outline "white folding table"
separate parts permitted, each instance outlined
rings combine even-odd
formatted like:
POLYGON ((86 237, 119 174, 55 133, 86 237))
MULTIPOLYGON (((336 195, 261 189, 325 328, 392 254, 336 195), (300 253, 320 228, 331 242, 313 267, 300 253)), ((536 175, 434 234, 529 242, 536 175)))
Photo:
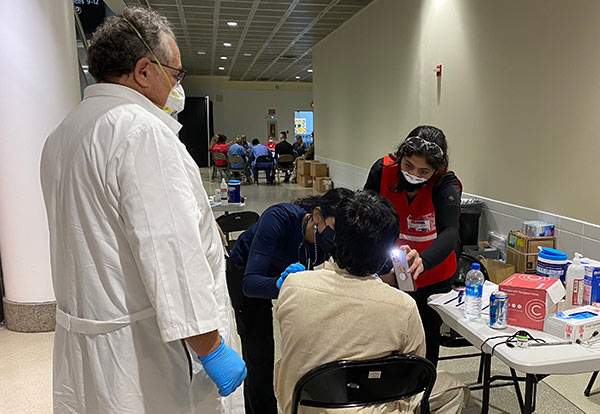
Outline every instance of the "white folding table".
MULTIPOLYGON (((528 414, 533 413, 535 401, 535 390, 538 379, 535 375, 544 376, 555 374, 574 374, 592 372, 600 370, 600 348, 574 344, 568 345, 543 346, 526 348, 510 347, 503 343, 495 347, 493 354, 511 368, 512 377, 495 377, 495 379, 515 380, 515 388, 523 413, 528 414), (526 374, 525 401, 523 401, 514 370, 520 371, 526 374)), ((441 304, 434 304, 430 302, 430 306, 436 310, 446 324, 461 335, 474 346, 481 349, 483 344, 484 362, 482 409, 482 413, 487 414, 489 407, 489 396, 491 381, 490 374, 492 351, 494 345, 506 340, 506 338, 488 339, 500 335, 511 335, 520 330, 526 330, 534 337, 550 342, 560 341, 561 339, 541 331, 510 326, 502 330, 493 329, 488 326, 488 315, 483 315, 480 321, 469 321, 464 319, 462 308, 453 306, 445 306, 441 304)))

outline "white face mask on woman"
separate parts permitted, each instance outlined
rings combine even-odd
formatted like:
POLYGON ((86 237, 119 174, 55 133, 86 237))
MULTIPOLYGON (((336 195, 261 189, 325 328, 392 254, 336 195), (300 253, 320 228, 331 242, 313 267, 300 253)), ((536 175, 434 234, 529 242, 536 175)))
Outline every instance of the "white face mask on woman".
POLYGON ((402 169, 402 173, 407 182, 415 185, 422 184, 428 181, 428 179, 421 177, 416 176, 409 173, 403 170, 402 169))

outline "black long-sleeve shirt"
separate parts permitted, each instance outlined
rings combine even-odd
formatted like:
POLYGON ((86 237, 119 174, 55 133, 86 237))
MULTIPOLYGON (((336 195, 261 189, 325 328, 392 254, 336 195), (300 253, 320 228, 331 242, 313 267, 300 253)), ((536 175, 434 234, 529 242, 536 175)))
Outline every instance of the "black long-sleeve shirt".
MULTIPOLYGON (((432 195, 432 199, 435 209, 435 217, 436 221, 437 237, 427 249, 420 254, 423 261, 425 271, 429 270, 443 262, 452 251, 456 252, 458 258, 459 250, 459 220, 460 212, 461 190, 458 178, 453 172, 446 172, 439 180, 434 187, 432 195)), ((374 163, 370 170, 364 189, 381 193, 380 189, 383 169, 383 157, 374 163)))
POLYGON ((245 268, 242 284, 244 296, 268 299, 276 299, 280 291, 276 286, 276 282, 282 272, 291 264, 298 262, 308 267, 308 263, 322 264, 325 259, 325 253, 321 249, 317 249, 317 256, 315 261, 315 247, 305 242, 302 227, 302 221, 307 212, 302 208, 293 204, 284 203, 271 206, 260 216, 259 221, 239 236, 230 256, 234 263, 245 268))

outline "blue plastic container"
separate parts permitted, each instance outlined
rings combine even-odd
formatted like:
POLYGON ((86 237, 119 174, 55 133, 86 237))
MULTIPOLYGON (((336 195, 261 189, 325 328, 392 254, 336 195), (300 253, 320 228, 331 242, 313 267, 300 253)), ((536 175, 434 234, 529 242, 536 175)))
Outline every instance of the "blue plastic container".
POLYGON ((543 247, 538 255, 537 268, 536 273, 540 276, 544 276, 559 279, 565 284, 565 275, 568 264, 568 255, 561 251, 551 248, 543 247))
POLYGON ((237 203, 237 204, 241 203, 241 184, 240 180, 229 180, 228 183, 228 203, 237 203))

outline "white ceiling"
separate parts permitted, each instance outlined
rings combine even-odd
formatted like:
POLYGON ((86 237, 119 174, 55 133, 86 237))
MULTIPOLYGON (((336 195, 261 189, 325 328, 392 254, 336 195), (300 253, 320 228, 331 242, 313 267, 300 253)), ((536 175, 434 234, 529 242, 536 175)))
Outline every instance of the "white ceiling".
POLYGON ((252 81, 256 80, 312 82, 312 73, 307 71, 312 68, 312 47, 354 15, 373 0, 123 0, 128 6, 137 5, 150 6, 167 17, 172 24, 181 50, 183 65, 190 75, 227 75, 232 80, 252 81), (229 27, 226 22, 238 22, 237 27, 229 27), (232 43, 231 47, 224 47, 225 42, 232 43))

